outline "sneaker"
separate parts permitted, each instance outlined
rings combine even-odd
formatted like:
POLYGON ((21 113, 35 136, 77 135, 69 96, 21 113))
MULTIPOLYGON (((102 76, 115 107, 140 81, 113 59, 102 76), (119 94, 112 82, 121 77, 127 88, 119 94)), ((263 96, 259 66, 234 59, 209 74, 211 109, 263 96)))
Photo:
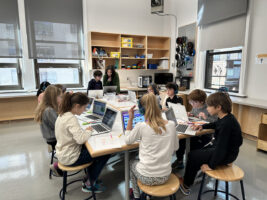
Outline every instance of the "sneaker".
MULTIPOLYGON (((89 179, 88 181, 86 177, 85 177, 82 182, 82 186, 89 185, 90 187, 89 179)), ((96 184, 102 185, 103 183, 103 181, 99 179, 97 181, 96 179, 96 184)))
POLYGON ((52 170, 53 174, 54 174, 59 177, 62 177, 63 175, 63 174, 62 170, 59 169, 57 165, 57 163, 54 163, 50 165, 50 169, 52 170))
POLYGON ((191 188, 187 188, 182 182, 180 185, 180 189, 182 193, 186 196, 190 195, 191 190, 189 189, 191 188))
POLYGON ((172 164, 172 168, 175 169, 184 169, 184 166, 183 161, 179 161, 177 160, 172 164))
MULTIPOLYGON (((103 186, 98 184, 95 184, 94 187, 94 191, 97 195, 97 193, 101 193, 105 191, 106 189, 107 188, 103 186)), ((82 188, 82 191, 86 193, 91 193, 92 192, 92 188, 93 187, 89 186, 84 185, 82 188)))

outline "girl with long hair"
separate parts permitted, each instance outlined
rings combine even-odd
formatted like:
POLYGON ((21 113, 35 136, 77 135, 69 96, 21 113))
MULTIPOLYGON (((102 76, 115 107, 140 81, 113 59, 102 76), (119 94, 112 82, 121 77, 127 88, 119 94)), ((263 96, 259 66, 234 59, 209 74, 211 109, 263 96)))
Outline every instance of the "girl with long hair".
POLYGON ((147 93, 140 99, 139 104, 139 110, 141 114, 143 114, 145 118, 145 122, 138 123, 132 130, 132 126, 134 115, 134 105, 129 111, 129 119, 126 132, 126 136, 125 141, 127 144, 131 144, 139 140, 139 160, 131 160, 130 165, 130 176, 132 184, 132 190, 131 199, 140 199, 140 191, 137 184, 137 180, 141 181, 144 185, 157 185, 164 184, 168 180, 172 170, 171 165, 171 161, 173 152, 177 150, 179 145, 174 122, 165 120, 162 118, 162 114, 157 102, 155 95, 152 93, 147 93))

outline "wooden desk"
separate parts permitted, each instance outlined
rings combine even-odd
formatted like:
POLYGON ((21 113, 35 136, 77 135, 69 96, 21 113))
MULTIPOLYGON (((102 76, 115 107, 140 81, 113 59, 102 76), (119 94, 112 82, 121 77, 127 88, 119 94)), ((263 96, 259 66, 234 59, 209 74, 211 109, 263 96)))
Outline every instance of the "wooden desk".
MULTIPOLYGON (((92 157, 96 157, 120 152, 124 152, 125 168, 125 199, 128 200, 129 200, 129 150, 138 148, 139 146, 139 144, 137 143, 129 145, 125 145, 120 148, 109 149, 103 150, 95 151, 87 141, 85 144, 87 149, 92 157)), ((186 158, 187 160, 187 156, 190 150, 190 138, 193 137, 202 135, 206 134, 210 134, 214 133, 214 130, 210 129, 207 129, 197 132, 195 136, 180 134, 178 134, 179 139, 186 139, 186 158)))

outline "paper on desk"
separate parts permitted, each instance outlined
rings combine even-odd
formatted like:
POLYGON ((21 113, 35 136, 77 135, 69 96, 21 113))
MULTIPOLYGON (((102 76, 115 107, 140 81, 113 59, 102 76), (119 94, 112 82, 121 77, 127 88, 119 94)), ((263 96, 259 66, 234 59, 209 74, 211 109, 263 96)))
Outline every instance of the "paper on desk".
POLYGON ((129 108, 137 104, 130 101, 119 102, 117 101, 111 101, 113 102, 108 102, 113 106, 118 108, 122 108, 129 107, 129 108))
POLYGON ((104 135, 98 136, 94 136, 94 149, 97 150, 111 149, 116 148, 120 148, 122 147, 120 139, 118 136, 112 136, 112 138, 110 134, 106 134, 104 135))

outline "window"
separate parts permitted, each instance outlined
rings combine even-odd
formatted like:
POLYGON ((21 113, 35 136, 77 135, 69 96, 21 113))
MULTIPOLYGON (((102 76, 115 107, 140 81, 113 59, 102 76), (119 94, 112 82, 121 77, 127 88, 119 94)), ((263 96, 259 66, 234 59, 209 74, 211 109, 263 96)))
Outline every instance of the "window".
POLYGON ((18 9, 17 0, 1 0, 0 15, 0 90, 18 89, 22 89, 21 81, 20 60, 18 60, 22 57, 21 50, 19 28, 19 24, 18 9))
POLYGON ((52 84, 62 84, 67 87, 82 87, 82 74, 81 61, 77 60, 56 60, 36 59, 35 62, 35 67, 37 87, 38 88, 40 84, 44 81, 48 81, 52 84))
POLYGON ((241 65, 242 54, 242 50, 243 49, 240 47, 235 48, 219 49, 207 51, 206 64, 205 88, 206 89, 212 89, 216 90, 220 88, 221 87, 226 87, 230 93, 231 92, 238 93, 239 91, 239 84, 241 65))
POLYGON ((69 87, 82 87, 82 79, 81 60, 84 60, 83 29, 83 17, 82 0, 25 0, 26 21, 27 29, 29 53, 30 58, 34 59, 37 88, 38 88, 41 82, 46 81, 53 83, 63 84, 69 87))

